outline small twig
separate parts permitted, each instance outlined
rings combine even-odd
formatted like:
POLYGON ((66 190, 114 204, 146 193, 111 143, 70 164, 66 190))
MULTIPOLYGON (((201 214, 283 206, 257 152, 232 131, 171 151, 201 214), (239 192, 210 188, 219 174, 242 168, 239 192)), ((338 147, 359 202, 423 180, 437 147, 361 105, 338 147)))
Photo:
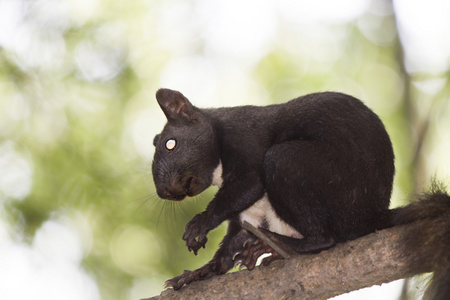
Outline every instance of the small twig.
POLYGON ((286 251, 280 247, 266 235, 260 230, 256 228, 252 225, 246 221, 244 221, 242 225, 243 228, 252 233, 267 244, 274 250, 284 258, 286 259, 291 257, 291 255, 286 251))

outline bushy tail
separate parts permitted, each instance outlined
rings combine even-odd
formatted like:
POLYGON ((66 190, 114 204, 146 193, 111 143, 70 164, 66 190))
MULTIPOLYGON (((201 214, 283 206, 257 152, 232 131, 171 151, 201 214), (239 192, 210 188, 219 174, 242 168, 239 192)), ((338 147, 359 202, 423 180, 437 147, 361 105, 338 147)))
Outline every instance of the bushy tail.
POLYGON ((445 190, 443 184, 436 182, 433 182, 429 192, 418 195, 416 200, 412 203, 406 206, 390 210, 391 226, 408 224, 419 220, 435 218, 450 212, 450 197, 445 190))
POLYGON ((422 253, 422 257, 433 257, 434 273, 430 284, 424 296, 425 300, 446 300, 450 299, 450 197, 441 184, 434 182, 429 192, 418 195, 418 199, 411 204, 397 209, 390 210, 388 214, 389 221, 385 223, 391 226, 404 225, 420 220, 428 219, 432 220, 432 226, 404 237, 405 249, 420 249, 425 240, 434 242, 440 246, 424 248, 433 249, 431 253, 422 253), (431 237, 431 239, 424 239, 424 237, 431 237))

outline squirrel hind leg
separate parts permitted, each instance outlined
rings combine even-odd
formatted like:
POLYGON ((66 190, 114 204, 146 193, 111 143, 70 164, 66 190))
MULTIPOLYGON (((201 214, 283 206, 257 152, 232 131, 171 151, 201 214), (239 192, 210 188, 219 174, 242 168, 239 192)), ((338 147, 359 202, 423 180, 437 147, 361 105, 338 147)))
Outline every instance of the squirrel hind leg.
POLYGON ((262 265, 268 265, 273 261, 279 259, 292 257, 296 253, 316 253, 329 248, 335 245, 335 241, 332 239, 311 239, 305 238, 299 239, 278 234, 262 228, 256 229, 265 237, 263 238, 259 237, 251 243, 247 244, 245 250, 242 254, 241 261, 242 259, 241 265, 247 267, 247 269, 252 270, 256 265, 257 259, 264 254, 271 254, 271 255, 263 258, 262 265), (276 247, 271 246, 275 243, 276 247))
POLYGON ((310 237, 306 236, 301 239, 290 237, 278 234, 265 229, 259 229, 267 236, 279 246, 288 252, 292 253, 294 251, 297 253, 317 253, 323 250, 328 249, 336 245, 336 241, 332 237, 328 237, 319 235, 310 237))
MULTIPOLYGON (((352 216, 354 215, 346 193, 347 189, 345 176, 341 175, 342 181, 333 183, 333 178, 340 177, 333 172, 337 164, 345 164, 341 162, 336 162, 328 160, 329 156, 321 143, 314 141, 305 142, 301 140, 293 140, 274 145, 266 153, 264 163, 264 183, 268 199, 277 216, 303 236, 303 239, 279 235, 272 235, 275 239, 284 243, 299 253, 306 253, 317 252, 331 247, 345 238, 349 233, 349 224, 358 223, 352 216)), ((269 228, 284 235, 288 234, 269 228)), ((348 166, 343 166, 342 174, 348 166)))

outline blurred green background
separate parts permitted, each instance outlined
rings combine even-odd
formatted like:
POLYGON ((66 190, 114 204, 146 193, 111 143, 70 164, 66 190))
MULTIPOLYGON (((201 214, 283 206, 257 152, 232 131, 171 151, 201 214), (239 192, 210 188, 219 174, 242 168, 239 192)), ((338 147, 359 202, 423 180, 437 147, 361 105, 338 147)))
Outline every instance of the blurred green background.
MULTIPOLYGON (((188 252, 181 238, 184 226, 193 215, 203 210, 216 191, 212 188, 196 198, 174 203, 157 199, 151 175, 152 140, 166 122, 154 98, 157 89, 163 87, 181 90, 196 106, 207 107, 280 103, 310 92, 338 90, 359 97, 382 118, 394 142, 397 172, 392 206, 404 205, 413 191, 424 189, 433 175, 449 183, 450 158, 450 87, 448 83, 450 60, 450 4, 446 0, 420 1, 347 0, 343 1, 152 0, 0 0, 0 299, 137 299, 158 294, 163 290, 163 282, 187 269, 197 268, 211 258, 225 230, 224 224, 210 234, 207 248, 196 257, 188 252)), ((384 299, 396 299, 405 283, 401 281, 389 289, 367 293, 384 293, 384 299)))

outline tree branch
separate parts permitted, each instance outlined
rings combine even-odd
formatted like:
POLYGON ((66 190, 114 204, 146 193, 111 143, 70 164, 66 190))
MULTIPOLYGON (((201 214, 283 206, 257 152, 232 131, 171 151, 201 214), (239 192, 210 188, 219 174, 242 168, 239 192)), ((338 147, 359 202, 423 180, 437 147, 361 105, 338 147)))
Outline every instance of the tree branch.
POLYGON ((170 289, 165 291, 159 296, 143 300, 171 299, 325 299, 351 291, 388 282, 422 273, 433 271, 434 267, 444 263, 448 258, 449 214, 437 218, 419 221, 408 225, 396 227, 380 231, 346 243, 340 244, 329 250, 313 255, 300 255, 287 259, 276 261, 268 266, 261 266, 252 271, 245 270, 212 278, 204 281, 195 282, 177 291, 170 289), (445 249, 440 251, 436 249, 445 249))

